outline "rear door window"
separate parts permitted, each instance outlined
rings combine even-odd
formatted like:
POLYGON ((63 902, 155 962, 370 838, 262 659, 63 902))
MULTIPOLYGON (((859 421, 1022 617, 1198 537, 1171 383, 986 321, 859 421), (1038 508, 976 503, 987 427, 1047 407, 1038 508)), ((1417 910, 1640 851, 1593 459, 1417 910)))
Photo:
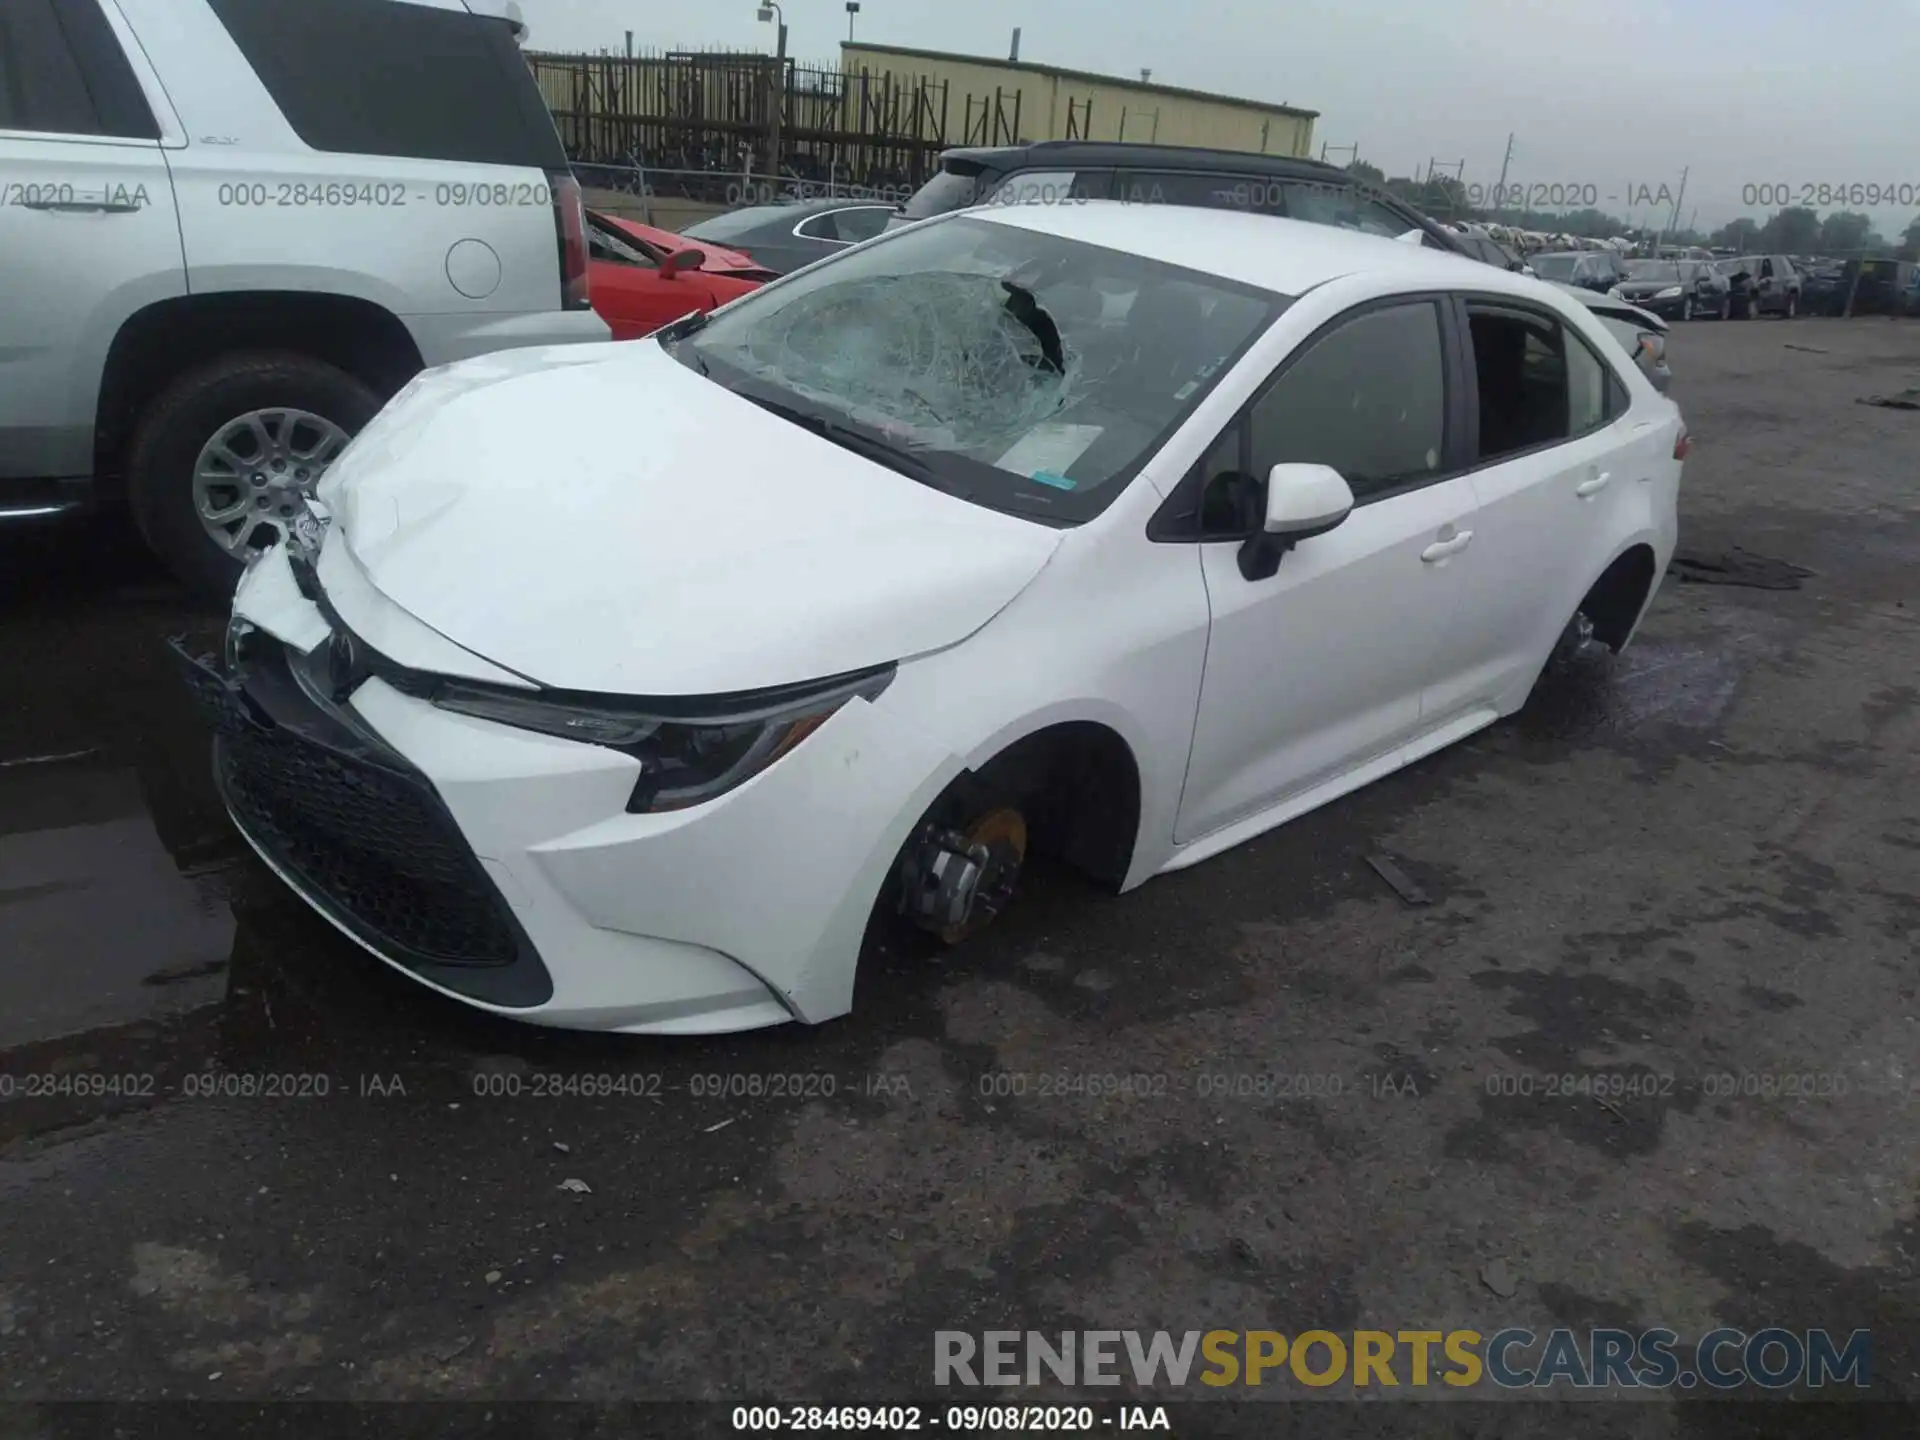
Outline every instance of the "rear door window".
POLYGON ((207 0, 296 133, 315 150, 561 170, 568 164, 555 127, 509 25, 500 19, 386 0, 207 0))
MULTIPOLYGON (((1568 337, 1559 323, 1534 312, 1469 302, 1468 313, 1478 392, 1479 428, 1477 459, 1484 463, 1565 440, 1573 433, 1574 408, 1567 353, 1568 337)), ((1591 388, 1579 409, 1583 418, 1590 418, 1591 388)))
POLYGON ((95 0, 5 0, 0 5, 0 130, 155 140, 159 129, 119 44, 95 0))

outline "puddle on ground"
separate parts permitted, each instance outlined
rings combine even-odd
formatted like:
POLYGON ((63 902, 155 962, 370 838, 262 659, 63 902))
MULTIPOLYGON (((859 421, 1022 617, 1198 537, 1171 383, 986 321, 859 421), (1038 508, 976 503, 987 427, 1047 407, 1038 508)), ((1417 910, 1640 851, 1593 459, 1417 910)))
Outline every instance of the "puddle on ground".
POLYGON ((1613 657, 1600 647, 1590 647, 1563 673, 1545 677, 1519 718, 1521 732, 1531 740, 1587 740, 1617 736, 1626 738, 1664 725, 1704 731, 1718 727, 1733 701, 1743 668, 1741 655, 1729 645, 1637 643, 1623 656, 1613 657))
POLYGON ((162 842, 137 769, 66 762, 0 768, 0 1050, 139 1021, 164 1018, 219 1001, 236 926, 223 884, 236 856, 230 845, 201 856, 177 856, 162 842))

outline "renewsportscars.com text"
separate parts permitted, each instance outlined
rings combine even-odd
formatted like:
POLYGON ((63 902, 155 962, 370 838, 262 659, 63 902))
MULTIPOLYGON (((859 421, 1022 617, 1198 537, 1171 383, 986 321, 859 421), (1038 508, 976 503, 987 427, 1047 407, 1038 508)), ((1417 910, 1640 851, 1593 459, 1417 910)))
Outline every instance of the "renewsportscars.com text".
POLYGON ((1513 1327, 1486 1335, 1472 1330, 1232 1331, 935 1332, 933 1381, 942 1386, 1088 1385, 1186 1386, 1451 1387, 1618 1389, 1871 1386, 1872 1335, 1770 1327, 1757 1330, 1717 1329, 1689 1342, 1669 1328, 1532 1331, 1513 1327))

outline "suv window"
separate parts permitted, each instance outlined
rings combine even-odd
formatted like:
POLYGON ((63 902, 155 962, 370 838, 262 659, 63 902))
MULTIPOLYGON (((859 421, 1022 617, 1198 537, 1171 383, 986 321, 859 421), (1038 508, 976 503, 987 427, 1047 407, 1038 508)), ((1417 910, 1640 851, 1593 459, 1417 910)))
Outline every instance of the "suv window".
POLYGON ((1058 204, 1106 197, 1109 180, 1107 172, 1046 171, 1031 170, 1016 172, 1008 176, 985 197, 987 203, 997 205, 1058 204))
POLYGON ((1180 172, 1124 171, 1117 177, 1112 198, 1131 204, 1158 204, 1240 211, 1276 215, 1285 213, 1278 183, 1258 177, 1191 171, 1180 172))
POLYGON ((980 188, 981 172, 976 167, 969 166, 962 168, 943 168, 925 182, 908 200, 902 210, 903 217, 910 220, 922 219, 973 206, 980 188))
POLYGON ((1283 184, 1286 216, 1294 219, 1392 238, 1422 227, 1386 206, 1367 198, 1358 188, 1308 181, 1290 181, 1283 184))
POLYGON ((75 59, 62 34, 49 0, 15 0, 0 11, 0 128, 70 134, 98 134, 98 119, 75 59))
POLYGON ((1569 439, 1599 427, 1623 412, 1628 397, 1607 362, 1556 320, 1537 313, 1469 301, 1467 308, 1477 381, 1479 412, 1478 460, 1484 462, 1569 439))
POLYGON ((1276 463, 1323 462, 1342 473, 1359 502, 1439 471, 1445 451, 1445 376, 1438 309, 1428 300, 1369 310, 1325 333, 1284 369, 1249 411, 1252 475, 1263 478, 1276 463))
POLYGON ((118 43, 95 0, 6 0, 0 7, 0 130, 153 139, 159 136, 158 126, 118 43))
POLYGON ((801 237, 850 243, 871 238, 883 229, 892 212, 890 208, 882 206, 870 206, 827 211, 808 218, 796 227, 795 233, 801 237))
POLYGON ((550 116, 507 22, 467 13, 383 0, 207 0, 298 136, 315 150, 564 170, 568 162, 550 116))

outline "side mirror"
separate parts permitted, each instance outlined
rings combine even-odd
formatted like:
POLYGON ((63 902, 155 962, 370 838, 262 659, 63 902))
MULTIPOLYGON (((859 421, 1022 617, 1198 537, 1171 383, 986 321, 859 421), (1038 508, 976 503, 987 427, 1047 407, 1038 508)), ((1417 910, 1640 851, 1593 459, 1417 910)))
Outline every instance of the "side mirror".
POLYGON ((1250 581, 1269 578, 1277 571, 1281 558, 1300 541, 1331 531, 1345 520, 1355 504, 1351 489, 1338 471, 1320 463, 1289 463, 1273 466, 1267 479, 1262 530, 1243 542, 1238 558, 1242 575, 1250 581))
POLYGON ((696 248, 689 247, 671 253, 660 263, 659 272, 662 279, 671 279, 686 271, 696 271, 700 269, 705 257, 704 252, 696 248))

